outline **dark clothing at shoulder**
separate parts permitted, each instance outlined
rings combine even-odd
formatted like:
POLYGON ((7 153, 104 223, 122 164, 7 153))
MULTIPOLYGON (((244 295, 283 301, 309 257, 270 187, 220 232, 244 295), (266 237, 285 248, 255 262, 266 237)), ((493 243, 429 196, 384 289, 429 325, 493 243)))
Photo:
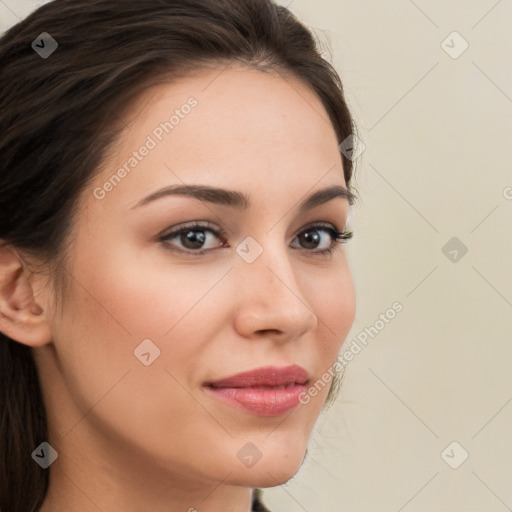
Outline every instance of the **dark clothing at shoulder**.
POLYGON ((251 512, 271 512, 262 501, 262 490, 259 488, 255 488, 254 490, 253 488, 252 501, 252 505, 251 512))

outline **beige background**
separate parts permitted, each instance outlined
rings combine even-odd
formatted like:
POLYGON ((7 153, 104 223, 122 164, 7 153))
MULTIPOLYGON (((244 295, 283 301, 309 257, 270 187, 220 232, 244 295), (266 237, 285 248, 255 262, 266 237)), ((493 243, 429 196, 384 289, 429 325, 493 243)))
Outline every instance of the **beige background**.
MULTIPOLYGON (((510 135, 512 131, 512 3, 503 1, 377 0, 290 0, 279 2, 290 7, 323 41, 326 57, 332 60, 340 74, 366 150, 358 158, 356 186, 363 198, 354 213, 355 238, 347 245, 357 293, 357 316, 345 347, 398 300, 404 308, 374 336, 349 365, 342 391, 336 404, 320 418, 311 440, 308 461, 288 484, 265 491, 266 501, 273 511, 306 512, 499 512, 512 509, 512 343, 512 175, 510 135), (453 247, 442 248, 454 237, 468 249, 466 255, 453 247), (450 467, 459 461, 464 449, 470 456, 457 470, 450 467), (465 53, 452 58, 462 47, 462 37, 469 45, 465 53), (459 444, 447 450, 443 460, 442 451, 455 440, 459 444)), ((0 4, 0 30, 4 30, 42 2, 3 0, 0 4)))

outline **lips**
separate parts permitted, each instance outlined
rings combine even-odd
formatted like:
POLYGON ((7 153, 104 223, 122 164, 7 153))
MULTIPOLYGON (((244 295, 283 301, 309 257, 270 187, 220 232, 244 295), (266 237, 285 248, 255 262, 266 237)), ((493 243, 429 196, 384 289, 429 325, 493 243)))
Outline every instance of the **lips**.
POLYGON ((203 385, 215 388, 257 388, 268 389, 266 388, 281 389, 296 384, 302 385, 307 383, 309 379, 309 375, 305 369, 297 365, 292 365, 285 367, 279 367, 269 366, 238 374, 216 381, 207 382, 203 385))
POLYGON ((266 367, 242 373, 216 381, 206 382, 203 386, 208 395, 250 414, 266 417, 276 417, 287 413, 299 406, 300 402, 299 398, 307 389, 306 385, 309 381, 309 375, 303 368, 297 365, 293 365, 286 367, 266 367))

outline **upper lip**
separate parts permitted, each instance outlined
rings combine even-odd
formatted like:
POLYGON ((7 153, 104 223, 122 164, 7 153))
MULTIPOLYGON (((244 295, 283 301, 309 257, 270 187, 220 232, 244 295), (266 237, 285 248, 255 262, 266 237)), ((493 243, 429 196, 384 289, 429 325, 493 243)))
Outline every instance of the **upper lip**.
POLYGON ((309 376, 306 370, 295 364, 285 367, 279 367, 271 366, 263 367, 234 375, 220 380, 207 382, 203 385, 214 387, 223 388, 238 388, 260 386, 266 386, 271 387, 292 384, 305 384, 309 380, 309 376))

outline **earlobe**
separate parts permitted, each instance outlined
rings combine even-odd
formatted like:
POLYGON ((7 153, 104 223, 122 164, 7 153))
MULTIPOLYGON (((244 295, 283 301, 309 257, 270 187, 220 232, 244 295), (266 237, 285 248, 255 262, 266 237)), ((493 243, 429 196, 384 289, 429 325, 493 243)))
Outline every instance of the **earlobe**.
POLYGON ((9 246, 0 246, 0 331, 10 338, 23 344, 34 347, 39 347, 51 341, 51 332, 44 309, 41 305, 36 302, 32 285, 32 274, 16 250, 9 246))

